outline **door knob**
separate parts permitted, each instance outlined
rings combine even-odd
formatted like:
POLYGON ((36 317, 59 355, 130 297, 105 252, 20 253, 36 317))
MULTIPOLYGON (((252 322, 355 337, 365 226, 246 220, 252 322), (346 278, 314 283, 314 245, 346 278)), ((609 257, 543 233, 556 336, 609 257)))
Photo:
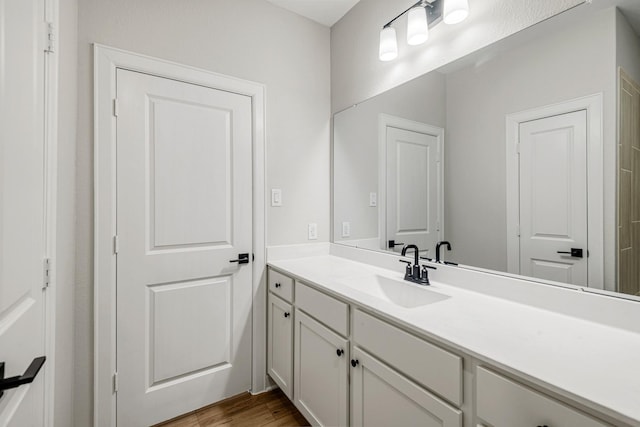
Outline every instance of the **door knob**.
POLYGON ((577 248, 571 248, 571 250, 569 251, 557 251, 558 254, 567 254, 571 256, 571 257, 582 258, 583 258, 583 249, 577 248))
POLYGON ((243 253, 238 255, 238 259, 228 261, 231 263, 246 264, 250 263, 249 262, 249 254, 247 253, 243 253))
POLYGON ((0 398, 4 394, 4 390, 16 388, 22 385, 32 383, 46 360, 46 356, 42 356, 34 359, 33 360, 23 375, 6 378, 4 376, 5 362, 0 362, 0 398))

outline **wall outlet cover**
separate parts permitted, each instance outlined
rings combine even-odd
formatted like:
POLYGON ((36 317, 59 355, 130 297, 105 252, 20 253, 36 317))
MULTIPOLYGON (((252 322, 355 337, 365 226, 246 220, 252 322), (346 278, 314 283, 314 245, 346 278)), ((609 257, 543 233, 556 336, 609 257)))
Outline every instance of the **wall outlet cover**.
POLYGON ((317 224, 315 223, 309 223, 308 228, 308 239, 311 240, 316 240, 318 237, 318 231, 317 224))
POLYGON ((350 237, 350 222, 343 222, 342 225, 342 236, 343 238, 348 237, 350 237))
POLYGON ((369 206, 372 207, 376 207, 377 205, 377 193, 373 192, 371 192, 369 196, 369 206))

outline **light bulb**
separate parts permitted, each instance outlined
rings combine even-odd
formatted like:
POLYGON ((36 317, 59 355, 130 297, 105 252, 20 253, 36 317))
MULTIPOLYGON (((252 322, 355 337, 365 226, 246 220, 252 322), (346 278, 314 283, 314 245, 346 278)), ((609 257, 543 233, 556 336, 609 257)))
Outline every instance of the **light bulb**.
POLYGON ((426 11, 424 7, 420 6, 416 6, 408 12, 407 37, 407 43, 410 45, 418 45, 424 43, 428 38, 428 25, 426 11))
POLYGON ((396 32, 394 28, 390 27, 386 27, 381 30, 380 35, 379 57, 381 61, 390 61, 394 59, 398 56, 398 48, 397 43, 396 32))
POLYGON ((469 9, 468 0, 445 0, 444 6, 443 17, 443 21, 447 24, 456 24, 461 22, 466 19, 469 13, 469 9))

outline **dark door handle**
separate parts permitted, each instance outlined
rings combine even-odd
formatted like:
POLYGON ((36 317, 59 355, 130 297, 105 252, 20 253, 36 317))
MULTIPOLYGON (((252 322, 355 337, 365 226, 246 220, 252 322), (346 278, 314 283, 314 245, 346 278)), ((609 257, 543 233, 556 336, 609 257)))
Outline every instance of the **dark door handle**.
POLYGON ((359 360, 357 359, 352 359, 351 362, 352 367, 354 367, 354 368, 359 364, 359 360))
POLYGON ((41 357, 38 357, 33 360, 23 375, 6 378, 4 376, 5 362, 0 362, 0 398, 4 394, 4 390, 16 388, 22 385, 32 383, 46 360, 46 355, 41 357))
POLYGON ((567 254, 571 256, 571 257, 582 258, 583 258, 583 249, 575 248, 571 248, 571 250, 569 251, 557 251, 558 254, 567 254))
POLYGON ((396 246, 402 246, 405 244, 401 242, 397 242, 394 240, 389 240, 388 243, 388 247, 392 249, 396 246))
POLYGON ((249 254, 247 253, 243 253, 238 255, 238 259, 228 261, 231 263, 246 264, 250 263, 249 262, 249 254))

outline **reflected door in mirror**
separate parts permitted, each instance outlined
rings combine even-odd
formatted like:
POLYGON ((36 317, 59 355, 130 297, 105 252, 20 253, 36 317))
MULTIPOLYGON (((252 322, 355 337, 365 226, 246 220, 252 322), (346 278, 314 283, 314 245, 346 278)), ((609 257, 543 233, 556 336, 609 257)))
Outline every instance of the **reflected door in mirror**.
POLYGON ((527 122, 520 124, 520 270, 520 274, 577 285, 587 285, 587 139, 586 135, 587 117, 584 110, 527 122), (582 249, 583 257, 578 256, 580 252, 572 249, 582 249))
POLYGON ((436 243, 439 239, 438 216, 440 194, 438 190, 438 140, 436 136, 405 129, 387 127, 386 147, 387 151, 386 166, 387 196, 387 240, 402 241, 405 245, 412 244, 418 245, 423 255, 432 253, 436 243))

